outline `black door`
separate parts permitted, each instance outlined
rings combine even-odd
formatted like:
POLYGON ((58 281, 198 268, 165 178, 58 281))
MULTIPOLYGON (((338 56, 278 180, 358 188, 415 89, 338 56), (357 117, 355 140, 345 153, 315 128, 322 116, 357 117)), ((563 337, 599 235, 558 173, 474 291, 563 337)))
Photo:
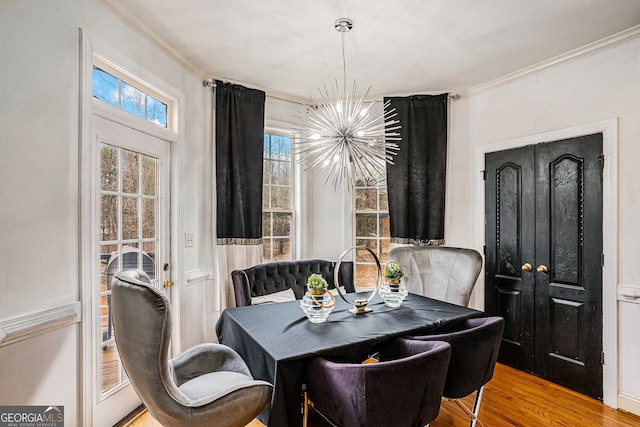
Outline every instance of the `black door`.
POLYGON ((602 149, 602 133, 486 154, 486 173, 485 195, 486 217, 486 256, 485 311, 505 317, 505 330, 499 358, 501 362, 566 386, 596 398, 602 398, 602 149))

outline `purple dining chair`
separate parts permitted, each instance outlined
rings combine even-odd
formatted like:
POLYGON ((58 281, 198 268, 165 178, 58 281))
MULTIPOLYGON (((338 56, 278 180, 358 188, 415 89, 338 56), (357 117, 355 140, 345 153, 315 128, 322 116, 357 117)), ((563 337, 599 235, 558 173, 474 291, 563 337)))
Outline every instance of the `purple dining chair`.
POLYGON ((413 341, 430 342, 448 342, 451 346, 451 356, 443 394, 443 397, 454 400, 467 414, 470 418, 470 427, 475 427, 476 423, 483 425, 478 418, 478 414, 485 385, 492 379, 498 355, 504 327, 504 318, 497 317, 490 317, 469 319, 460 327, 453 331, 438 334, 406 337, 413 341), (468 408, 460 399, 465 397, 475 392, 476 395, 472 410, 468 408))
POLYGON ((436 418, 439 412, 450 353, 450 345, 444 342, 432 342, 412 341, 401 338, 394 338, 379 349, 379 362, 366 364, 358 363, 337 363, 321 357, 316 357, 305 363, 304 378, 306 385, 304 404, 304 426, 306 426, 311 405, 327 422, 343 427, 383 426, 424 426, 436 418))

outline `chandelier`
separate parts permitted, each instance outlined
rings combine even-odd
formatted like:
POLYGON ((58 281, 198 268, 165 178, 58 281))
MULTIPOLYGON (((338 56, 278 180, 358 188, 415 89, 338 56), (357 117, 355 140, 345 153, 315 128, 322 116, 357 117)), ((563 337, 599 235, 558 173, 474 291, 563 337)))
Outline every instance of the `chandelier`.
POLYGON ((296 115, 297 122, 293 127, 296 134, 293 139, 293 151, 298 157, 298 162, 305 172, 314 171, 313 179, 324 176, 323 188, 330 180, 335 191, 339 188, 343 179, 347 179, 351 188, 358 178, 366 182, 381 181, 385 170, 385 163, 393 164, 393 159, 399 148, 395 141, 400 141, 399 121, 394 119, 397 115, 395 108, 389 110, 390 101, 380 104, 380 94, 372 100, 368 98, 371 86, 359 96, 356 95, 357 85, 355 78, 351 91, 346 88, 345 33, 353 29, 353 22, 347 18, 340 18, 333 24, 342 37, 343 87, 340 93, 337 78, 330 94, 326 85, 318 89, 319 99, 310 96, 313 105, 296 115))

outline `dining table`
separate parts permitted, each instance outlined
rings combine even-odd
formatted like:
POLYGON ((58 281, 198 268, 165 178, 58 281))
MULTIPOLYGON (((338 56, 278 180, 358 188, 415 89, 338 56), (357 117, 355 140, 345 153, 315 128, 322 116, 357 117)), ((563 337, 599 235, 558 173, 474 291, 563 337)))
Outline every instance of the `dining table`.
MULTIPOLYGON (((353 314, 348 311, 353 306, 336 297, 336 305, 325 323, 310 323, 296 301, 224 309, 216 325, 219 342, 235 350, 245 361, 254 378, 270 382, 274 386, 271 404, 257 418, 269 427, 302 426, 302 411, 303 365, 306 359, 316 356, 327 357, 334 361, 355 362, 362 361, 375 351, 376 346, 392 338, 409 334, 424 334, 449 329, 470 318, 483 316, 483 312, 410 293, 399 308, 386 307, 378 295, 367 306, 373 310, 363 314, 353 314)), ((358 297, 367 298, 368 293, 345 294, 348 301, 358 297)))

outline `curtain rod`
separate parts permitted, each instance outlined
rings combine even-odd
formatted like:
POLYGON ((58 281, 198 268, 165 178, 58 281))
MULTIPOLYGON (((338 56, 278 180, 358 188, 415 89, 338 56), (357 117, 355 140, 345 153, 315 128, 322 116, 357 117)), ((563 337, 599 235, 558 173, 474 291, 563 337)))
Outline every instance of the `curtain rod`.
POLYGON ((300 105, 301 104, 306 105, 310 104, 307 99, 283 92, 275 91, 256 86, 251 86, 244 83, 225 79, 209 78, 211 79, 204 79, 201 84, 205 87, 209 87, 216 88, 215 80, 223 80, 230 83, 237 84, 250 88, 260 90, 264 92, 267 97, 300 105))
MULTIPOLYGON (((264 91, 266 96, 276 99, 288 102, 299 104, 310 105, 306 98, 298 98, 294 95, 288 95, 283 93, 279 94, 275 93, 271 91, 259 88, 255 88, 264 91)), ((209 87, 216 88, 215 80, 217 79, 212 78, 210 79, 204 79, 202 82, 203 87, 209 87)), ((460 99, 461 95, 455 93, 448 95, 447 100, 450 101, 456 101, 460 99)), ((246 84, 233 82, 232 83, 245 85, 246 84)))

